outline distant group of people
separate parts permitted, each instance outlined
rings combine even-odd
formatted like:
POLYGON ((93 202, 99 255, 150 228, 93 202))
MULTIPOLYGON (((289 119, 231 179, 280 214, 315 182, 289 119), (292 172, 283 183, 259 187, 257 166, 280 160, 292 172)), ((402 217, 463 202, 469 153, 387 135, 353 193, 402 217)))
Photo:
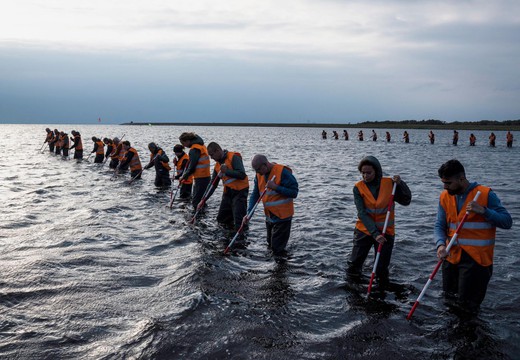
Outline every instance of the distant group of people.
MULTIPOLYGON (((172 146, 175 157, 173 163, 175 171, 171 179, 170 174, 169 158, 163 149, 153 142, 149 143, 150 159, 147 165, 143 167, 137 150, 131 146, 130 142, 117 138, 112 139, 92 137, 93 147, 91 154, 95 154, 94 163, 104 164, 110 158, 109 167, 119 173, 130 171, 132 181, 140 179, 143 170, 154 167, 156 171, 155 186, 162 188, 170 187, 173 179, 179 181, 180 199, 191 199, 194 214, 206 206, 206 201, 210 198, 221 180, 224 187, 216 222, 226 228, 236 230, 246 226, 249 220, 247 216, 260 198, 263 203, 267 233, 267 243, 275 256, 285 255, 294 213, 293 199, 298 196, 298 183, 289 167, 270 162, 265 155, 258 154, 253 157, 251 165, 255 171, 254 187, 248 202, 249 188, 249 181, 240 153, 222 149, 218 143, 212 142, 205 146, 203 139, 195 133, 185 132, 179 136, 179 144, 172 146), (212 174, 210 171, 210 158, 216 162, 212 174), (187 154, 185 148, 190 149, 187 154)), ((72 147, 70 145, 67 133, 47 129, 47 136, 43 145, 47 143, 51 152, 67 157, 69 149, 75 148, 74 159, 83 159, 83 146, 80 133, 73 130, 72 147)), ((234 246, 243 246, 245 241, 242 235, 234 246)))
MULTIPOLYGON (((509 130, 506 135, 506 146, 511 148, 513 144, 513 135, 509 130)), ((494 147, 496 146, 496 136, 492 131, 489 137, 489 146, 494 147)), ((458 145, 459 135, 458 131, 454 129, 452 141, 452 144, 456 146, 458 145)), ((469 146, 475 146, 477 138, 472 132, 469 138, 469 146)), ((434 132, 430 129, 428 136, 430 144, 435 144, 435 136, 434 132)), ((406 143, 410 143, 410 137, 408 132, 404 130, 402 140, 406 143)), ((363 130, 359 130, 357 136, 359 141, 364 141, 364 135, 363 130)), ((377 133, 373 129, 370 137, 373 141, 377 141, 378 137, 377 133)), ((385 136, 386 142, 391 142, 391 135, 389 131, 386 131, 385 136)), ((345 140, 349 140, 349 135, 347 130, 343 130, 343 137, 345 140)), ((337 131, 333 130, 333 139, 337 140, 339 139, 339 135, 337 131)), ((327 131, 323 130, 322 133, 322 139, 327 139, 327 131)))
MULTIPOLYGON (((253 189, 249 196, 249 179, 240 153, 223 149, 217 142, 211 142, 206 146, 202 138, 193 132, 184 132, 179 137, 180 144, 173 146, 175 175, 181 189, 181 199, 191 197, 194 213, 205 206, 205 200, 210 198, 221 180, 224 187, 217 218, 218 223, 235 231, 248 225, 248 216, 259 201, 263 202, 268 246, 275 256, 285 255, 294 215, 294 201, 299 191, 298 183, 290 167, 269 161, 265 155, 258 154, 253 157, 251 165, 255 173, 253 189), (210 159, 215 160, 215 166, 210 171, 210 159)), ((492 272, 496 228, 512 228, 512 218, 491 188, 467 181, 463 164, 454 159, 442 164, 437 173, 445 189, 440 196, 434 232, 438 258, 443 260, 443 289, 447 299, 455 299, 460 306, 472 313, 477 312, 484 298, 492 272), (468 216, 455 245, 448 254, 446 249, 460 222, 467 212, 468 216), (483 194, 474 201, 477 191, 483 194)), ((400 176, 385 177, 380 162, 374 156, 366 156, 357 165, 362 179, 355 183, 353 189, 354 201, 357 211, 352 250, 348 259, 347 273, 349 277, 360 277, 364 263, 371 249, 376 253, 381 243, 379 262, 374 272, 379 288, 384 289, 389 285, 389 267, 395 239, 395 202, 405 206, 411 204, 412 192, 400 176)), ((139 178, 142 168, 137 151, 127 142, 117 138, 101 140, 93 136, 95 162, 100 163, 110 158, 110 167, 120 172, 129 167, 133 178, 139 178)), ((151 160, 144 168, 156 167, 155 185, 161 187, 171 185, 169 160, 164 150, 153 142, 148 145, 151 160)), ((80 134, 73 130, 72 147, 64 137, 68 134, 55 130, 52 134, 48 135, 45 141, 49 146, 49 150, 58 154, 57 145, 64 156, 69 153, 63 151, 75 148, 75 158, 81 159, 83 149, 80 134)), ((237 245, 244 244, 242 235, 237 245)), ((374 133, 371 139, 376 140, 378 135, 374 133)))

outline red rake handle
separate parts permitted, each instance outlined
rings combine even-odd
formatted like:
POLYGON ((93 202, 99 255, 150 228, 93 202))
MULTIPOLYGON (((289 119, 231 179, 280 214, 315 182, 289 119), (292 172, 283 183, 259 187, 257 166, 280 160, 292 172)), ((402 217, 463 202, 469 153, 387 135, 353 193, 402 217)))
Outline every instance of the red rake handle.
MULTIPOLYGON (((440 258, 437 264, 426 283, 421 292, 407 316, 405 319, 410 320, 423 297, 438 271, 440 267, 444 260, 440 258)), ((459 224, 446 249, 446 251, 449 255, 449 251, 458 238, 459 233, 463 226, 469 214, 467 210, 464 216, 459 224)), ((473 201, 477 201, 481 193, 479 190, 474 197, 473 201)))

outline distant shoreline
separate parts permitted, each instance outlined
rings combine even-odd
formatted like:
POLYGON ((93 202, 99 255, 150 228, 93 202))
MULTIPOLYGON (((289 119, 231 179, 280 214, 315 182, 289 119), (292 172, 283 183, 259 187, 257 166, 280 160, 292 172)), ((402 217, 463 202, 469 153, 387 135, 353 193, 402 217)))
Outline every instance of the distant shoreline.
POLYGON ((185 122, 160 122, 162 123, 152 122, 148 123, 142 122, 123 123, 119 125, 142 126, 221 126, 250 127, 292 127, 315 128, 358 128, 417 129, 471 130, 509 131, 520 131, 520 120, 496 121, 464 122, 459 122, 447 123, 436 120, 428 121, 411 121, 398 122, 391 121, 377 122, 366 122, 353 124, 329 123, 229 123, 205 122, 201 123, 185 122))

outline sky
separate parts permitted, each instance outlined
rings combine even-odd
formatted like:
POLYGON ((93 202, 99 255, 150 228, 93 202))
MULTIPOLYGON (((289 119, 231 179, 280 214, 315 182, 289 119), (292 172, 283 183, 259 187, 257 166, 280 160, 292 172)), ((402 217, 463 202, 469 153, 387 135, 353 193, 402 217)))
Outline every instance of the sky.
POLYGON ((366 121, 439 119, 445 121, 520 120, 520 0, 471 1, 389 0, 228 0, 224 1, 206 0, 0 0, 0 123, 98 123, 115 124, 127 122, 185 122, 354 123, 366 121))

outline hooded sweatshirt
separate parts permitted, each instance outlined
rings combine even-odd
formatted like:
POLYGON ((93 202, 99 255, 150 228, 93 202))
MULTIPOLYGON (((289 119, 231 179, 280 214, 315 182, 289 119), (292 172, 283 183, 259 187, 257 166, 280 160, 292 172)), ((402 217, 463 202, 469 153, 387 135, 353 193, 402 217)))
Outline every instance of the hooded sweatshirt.
MULTIPOLYGON (((358 217, 363 223, 374 239, 381 234, 374 221, 366 211, 363 199, 357 187, 355 185, 353 189, 354 196, 354 200, 358 213, 358 217)), ((381 181, 383 175, 382 168, 377 158, 371 156, 367 156, 360 161, 362 162, 366 162, 373 167, 376 173, 374 179, 370 183, 365 183, 376 200, 378 198, 381 181)), ((402 179, 399 185, 397 185, 395 194, 394 201, 402 205, 409 205, 412 197, 411 192, 406 183, 402 179)))

